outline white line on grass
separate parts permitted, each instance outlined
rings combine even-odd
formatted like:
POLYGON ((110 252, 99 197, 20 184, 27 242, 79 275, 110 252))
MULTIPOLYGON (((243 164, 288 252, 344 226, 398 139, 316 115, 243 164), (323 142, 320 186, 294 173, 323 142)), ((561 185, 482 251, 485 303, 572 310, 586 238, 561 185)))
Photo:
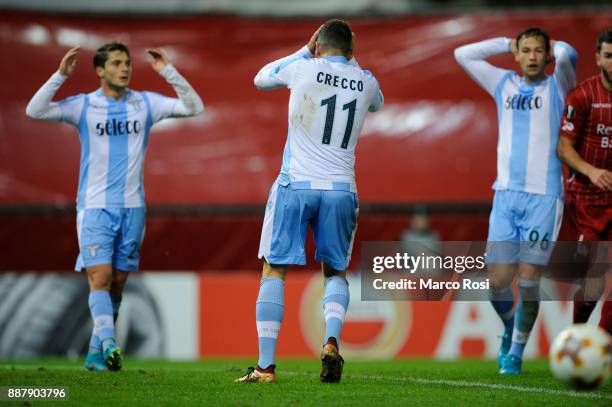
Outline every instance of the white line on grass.
POLYGON ((567 396, 594 399, 608 399, 612 400, 612 395, 597 393, 581 392, 566 390, 561 390, 511 385, 480 382, 473 382, 461 380, 431 379, 408 377, 391 377, 364 375, 348 375, 345 377, 350 377, 363 379, 380 380, 403 382, 409 382, 432 385, 443 385, 457 387, 475 387, 499 390, 507 390, 530 393, 538 393, 562 396, 567 396))
MULTIPOLYGON (((344 378, 350 378, 382 381, 404 383, 408 382, 429 385, 437 385, 457 387, 473 387, 497 390, 505 390, 529 393, 535 393, 591 399, 601 399, 612 400, 612 395, 590 392, 582 392, 574 391, 512 385, 481 382, 474 382, 462 380, 431 379, 412 377, 400 377, 377 375, 346 374, 344 378)), ((58 370, 66 370, 85 371, 82 367, 71 365, 50 365, 46 366, 36 365, 0 365, 0 369, 10 370, 14 369, 31 370, 37 370, 43 367, 45 371, 58 370)), ((149 370, 164 370, 194 372, 229 373, 228 369, 211 369, 195 367, 193 368, 176 367, 153 368, 144 367, 138 368, 134 367, 126 370, 134 370, 138 369, 149 370)), ((288 371, 282 370, 279 375, 302 376, 318 376, 318 374, 313 372, 306 372, 288 371)))
MULTIPOLYGON (((432 385, 444 385, 456 387, 475 387, 499 390, 509 390, 521 392, 548 394, 560 396, 567 396, 592 399, 608 399, 612 400, 612 395, 597 393, 582 392, 567 390, 561 390, 511 385, 499 384, 480 382, 473 382, 461 380, 430 379, 411 377, 397 377, 377 375, 368 375, 350 374, 343 377, 348 378, 387 381, 393 381, 403 383, 409 382, 432 385)), ((298 375, 316 375, 315 373, 293 372, 282 371, 281 374, 298 375)))

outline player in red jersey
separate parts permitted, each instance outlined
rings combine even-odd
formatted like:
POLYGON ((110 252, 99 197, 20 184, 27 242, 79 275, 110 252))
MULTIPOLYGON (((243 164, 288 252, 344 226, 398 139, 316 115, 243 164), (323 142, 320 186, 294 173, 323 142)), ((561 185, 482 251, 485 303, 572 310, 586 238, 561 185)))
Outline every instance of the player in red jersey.
MULTIPOLYGON (((589 277, 584 280, 583 286, 576 295, 574 303, 574 323, 585 322, 588 318, 605 288, 605 275, 610 268, 610 240, 612 240, 612 30, 606 30, 598 37, 597 44, 596 63, 600 69, 600 73, 583 81, 567 98, 561 129, 561 137, 557 149, 560 159, 570 167, 570 176, 567 181, 566 190, 566 208, 568 215, 568 224, 572 238, 579 242, 586 242, 583 247, 587 249, 590 263, 589 277), (588 246, 588 242, 606 242, 588 246)), ((612 306, 610 301, 606 301, 603 306, 600 325, 610 333, 612 329, 612 306)))

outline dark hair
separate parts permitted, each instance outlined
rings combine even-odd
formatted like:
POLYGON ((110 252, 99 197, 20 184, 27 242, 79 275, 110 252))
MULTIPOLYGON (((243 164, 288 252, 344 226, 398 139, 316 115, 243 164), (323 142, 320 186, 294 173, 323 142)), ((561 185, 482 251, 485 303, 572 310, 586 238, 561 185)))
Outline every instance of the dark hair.
POLYGON ((598 54, 601 50, 603 42, 604 43, 612 43, 612 29, 608 29, 608 30, 602 32, 599 36, 597 40, 597 50, 598 54))
POLYGON ((129 49, 123 43, 117 42, 111 42, 104 45, 97 49, 95 53, 93 58, 93 62, 94 68, 99 67, 103 68, 108 58, 110 52, 115 51, 120 51, 126 53, 129 58, 130 54, 129 49))
POLYGON ((337 19, 333 19, 325 22, 318 36, 317 40, 321 46, 326 49, 333 49, 341 51, 346 57, 352 48, 352 31, 349 24, 345 21, 337 19))
POLYGON ((533 27, 527 29, 522 32, 517 36, 516 41, 517 48, 519 47, 519 43, 521 39, 531 37, 543 37, 545 45, 545 49, 547 52, 550 51, 551 46, 550 43, 550 38, 548 34, 541 29, 537 27, 533 27))

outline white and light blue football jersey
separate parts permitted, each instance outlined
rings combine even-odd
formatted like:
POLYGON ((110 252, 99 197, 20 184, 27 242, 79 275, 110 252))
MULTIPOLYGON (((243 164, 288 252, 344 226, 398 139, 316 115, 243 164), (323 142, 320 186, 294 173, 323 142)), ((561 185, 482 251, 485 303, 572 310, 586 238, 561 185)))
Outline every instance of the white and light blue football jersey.
POLYGON ((169 65, 160 72, 175 88, 179 94, 180 99, 167 97, 151 92, 140 92, 128 89, 121 100, 106 97, 100 89, 92 93, 77 95, 56 103, 49 102, 57 90, 66 78, 58 73, 54 74, 32 99, 27 109, 28 116, 45 120, 60 120, 78 127, 81 146, 80 169, 77 199, 77 208, 133 208, 145 206, 143 182, 144 161, 150 131, 153 124, 165 118, 190 116, 199 113, 204 109, 200 98, 173 66, 169 65))
POLYGON ((473 79, 493 97, 497 106, 498 119, 497 178, 493 186, 494 190, 514 190, 537 194, 561 197, 563 193, 561 165, 556 153, 561 119, 566 95, 576 84, 576 73, 577 53, 570 45, 557 40, 554 45, 555 67, 554 74, 539 82, 528 84, 516 72, 495 67, 484 60, 488 57, 511 51, 511 40, 507 38, 496 38, 460 47, 455 50, 455 57, 459 63, 473 79))
POLYGON ((361 69, 354 60, 348 61, 344 56, 333 56, 314 59, 305 46, 296 53, 288 57, 272 62, 261 69, 254 79, 255 85, 260 89, 271 89, 288 86, 290 93, 288 116, 288 134, 283 156, 281 171, 277 181, 282 185, 292 184, 294 188, 311 189, 356 191, 354 170, 355 156, 355 149, 367 112, 379 110, 383 104, 383 97, 377 81, 369 71, 361 69))

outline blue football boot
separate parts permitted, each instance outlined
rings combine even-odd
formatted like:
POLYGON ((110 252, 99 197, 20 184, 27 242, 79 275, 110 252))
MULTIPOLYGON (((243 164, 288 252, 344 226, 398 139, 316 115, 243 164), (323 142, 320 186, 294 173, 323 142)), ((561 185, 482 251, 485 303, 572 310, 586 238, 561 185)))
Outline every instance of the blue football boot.
POLYGON ((511 347, 512 341, 512 336, 511 332, 504 332, 501 343, 500 348, 498 352, 497 361, 498 365, 498 369, 502 368, 504 358, 505 358, 509 351, 511 347))
POLYGON ((84 366, 87 370, 97 372, 107 371, 109 369, 106 365, 102 355, 99 351, 95 353, 88 353, 86 357, 84 366))
POLYGON ((507 354, 503 360, 501 369, 498 371, 502 375, 517 375, 521 373, 522 367, 522 359, 516 356, 511 354, 507 354))

